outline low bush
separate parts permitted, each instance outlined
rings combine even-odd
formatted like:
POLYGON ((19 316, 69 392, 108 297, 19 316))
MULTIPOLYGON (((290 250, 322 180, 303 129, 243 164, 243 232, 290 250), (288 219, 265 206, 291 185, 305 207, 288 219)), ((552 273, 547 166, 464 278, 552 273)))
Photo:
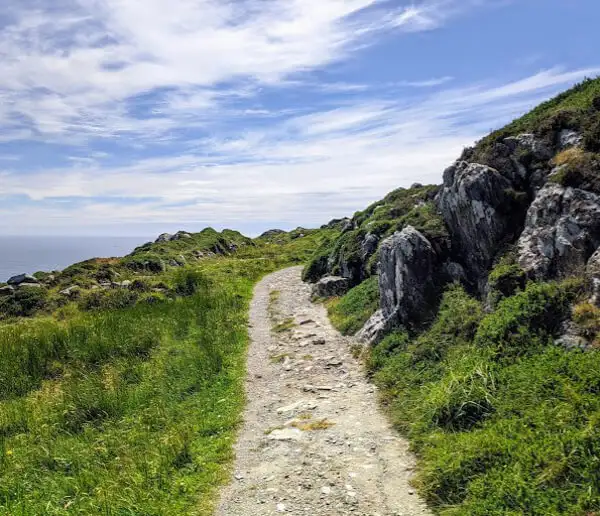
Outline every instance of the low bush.
POLYGON ((379 292, 378 277, 375 276, 368 279, 356 287, 352 289, 342 298, 330 301, 328 308, 329 315, 334 326, 344 335, 352 335, 358 332, 372 315, 379 309, 379 292))

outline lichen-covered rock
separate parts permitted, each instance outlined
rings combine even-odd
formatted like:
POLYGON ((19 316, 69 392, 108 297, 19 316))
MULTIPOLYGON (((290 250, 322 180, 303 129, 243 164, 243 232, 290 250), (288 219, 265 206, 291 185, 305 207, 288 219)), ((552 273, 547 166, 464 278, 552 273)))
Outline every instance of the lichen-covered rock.
POLYGON ((586 268, 586 275, 591 287, 592 292, 592 296, 590 302, 600 307, 600 247, 591 257, 588 262, 586 268))
POLYGON ((542 280, 560 277, 583 271, 590 257, 600 245, 600 197, 588 191, 566 187, 554 183, 550 183, 541 190, 529 209, 524 230, 518 242, 519 265, 532 277, 542 280))
POLYGON ((364 263, 377 251, 379 242, 379 238, 375 235, 370 233, 365 236, 365 237, 361 244, 361 257, 364 263))
POLYGON ((339 297, 345 295, 348 291, 350 287, 349 281, 347 278, 334 276, 328 276, 318 281, 314 286, 312 292, 313 296, 319 298, 339 297))
POLYGON ((496 254, 505 243, 514 239, 520 229, 519 221, 521 217, 510 181, 496 170, 484 165, 459 161, 444 172, 444 186, 438 197, 438 207, 449 230, 453 244, 462 260, 468 276, 482 293, 485 287, 485 278, 496 254))
POLYGON ((383 310, 379 310, 372 315, 362 328, 356 335, 357 340, 366 344, 373 344, 379 342, 388 332, 391 321, 384 316, 383 310))
POLYGON ((407 226, 384 241, 381 246, 379 285, 380 289, 380 303, 384 318, 388 321, 392 320, 394 325, 404 325, 411 326, 420 322, 429 315, 437 288, 435 281, 438 263, 437 256, 430 242, 418 231, 411 226, 407 226))
POLYGON ((168 233, 164 233, 160 235, 159 235, 155 242, 156 243, 162 243, 170 241, 173 235, 172 235, 168 233))

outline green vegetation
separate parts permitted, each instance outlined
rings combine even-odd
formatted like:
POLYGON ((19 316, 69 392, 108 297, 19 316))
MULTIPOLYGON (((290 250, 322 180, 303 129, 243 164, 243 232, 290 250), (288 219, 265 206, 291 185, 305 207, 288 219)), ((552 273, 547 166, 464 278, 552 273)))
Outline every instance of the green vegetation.
POLYGON ((370 278, 351 290, 343 298, 328 300, 328 313, 333 325, 344 335, 353 335, 358 332, 370 317, 376 312, 379 307, 379 293, 378 278, 375 276, 370 278))
MULTIPOLYGON (((469 296, 458 286, 451 286, 444 296, 437 319, 429 330, 420 335, 392 334, 372 350, 367 362, 396 426, 409 436, 420 461, 416 484, 437 512, 444 515, 487 515, 526 514, 539 515, 592 514, 600 509, 600 477, 597 465, 600 448, 600 435, 597 430, 600 419, 600 361, 596 352, 571 352, 552 345, 560 322, 569 315, 570 305, 578 297, 580 284, 571 281, 558 284, 532 284, 500 301, 493 313, 484 314, 479 302, 469 296)), ((580 304, 575 316, 595 333, 599 319, 597 310, 580 304)), ((496 272, 496 276, 514 278, 514 268, 496 272)))
POLYGON ((320 247, 314 253, 304 271, 303 277, 304 281, 315 282, 326 274, 343 275, 355 285, 376 274, 379 253, 378 246, 387 237, 409 225, 422 232, 440 251, 447 247, 448 235, 445 225, 432 201, 440 187, 434 185, 422 186, 417 185, 409 189, 401 188, 390 193, 384 199, 373 204, 366 209, 355 214, 351 225, 354 229, 348 230, 341 234, 337 231, 331 231, 320 247), (363 244, 368 234, 377 237, 376 247, 373 253, 365 254, 363 244))
MULTIPOLYGON (((212 514, 216 488, 226 480, 243 401, 243 383, 247 342, 247 310, 254 283, 266 272, 305 261, 319 244, 322 235, 319 231, 293 238, 284 235, 284 244, 261 242, 242 246, 235 252, 207 257, 181 267, 166 265, 164 272, 129 268, 129 259, 89 260, 58 273, 38 278, 47 282, 44 287, 21 288, 13 295, 21 304, 10 315, 40 314, 36 317, 8 319, 0 327, 0 475, 0 514, 144 514, 151 515, 212 514), (63 296, 50 318, 49 298, 67 283, 80 285, 77 295, 63 296), (98 281, 120 281, 109 288, 99 288, 98 281)), ((15 300, 7 297, 4 308, 15 300)), ((150 247, 149 252, 163 253, 150 247)))

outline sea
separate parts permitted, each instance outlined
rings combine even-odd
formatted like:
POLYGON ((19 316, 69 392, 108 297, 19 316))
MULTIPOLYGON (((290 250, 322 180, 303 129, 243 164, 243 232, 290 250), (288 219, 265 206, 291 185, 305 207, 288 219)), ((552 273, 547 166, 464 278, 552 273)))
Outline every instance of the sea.
POLYGON ((23 273, 31 274, 38 271, 46 271, 61 270, 74 263, 97 257, 105 258, 110 257, 120 257, 128 254, 136 247, 150 240, 146 237, 74 236, 0 236, 0 282, 4 282, 12 276, 23 273))

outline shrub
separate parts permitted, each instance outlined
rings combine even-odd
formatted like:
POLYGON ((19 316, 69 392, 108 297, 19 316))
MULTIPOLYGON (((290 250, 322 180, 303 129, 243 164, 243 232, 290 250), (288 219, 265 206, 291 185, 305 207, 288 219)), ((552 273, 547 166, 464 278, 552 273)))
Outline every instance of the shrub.
POLYGON ((48 304, 48 291, 40 287, 21 287, 10 296, 4 298, 0 298, 0 313, 10 317, 28 317, 46 308, 48 304))
POLYGON ((174 277, 174 289, 177 294, 181 296, 189 296, 193 295, 201 289, 205 289, 208 288, 209 282, 205 275, 198 271, 183 269, 177 271, 174 277))
POLYGON ((344 335, 352 335, 359 331, 371 316, 376 312, 379 307, 379 292, 378 277, 375 276, 370 278, 351 290, 342 298, 331 302, 328 309, 329 315, 334 326, 344 335))
POLYGON ((412 352, 412 358, 414 362, 425 361, 439 361, 445 357, 448 350, 453 346, 468 343, 473 339, 482 317, 482 310, 481 303, 467 294, 462 286, 455 284, 447 288, 443 296, 437 317, 430 329, 419 337, 416 340, 411 348, 412 352))
POLYGON ((551 341, 551 337, 556 334, 560 327, 561 322, 568 316, 570 303, 574 295, 566 287, 556 283, 548 284, 531 283, 525 290, 500 302, 495 312, 484 318, 475 337, 475 345, 482 347, 488 347, 495 350, 499 357, 512 358, 530 353, 551 341))
POLYGON ((488 278, 489 295, 488 299, 490 306, 495 307, 498 302, 503 299, 512 296, 518 292, 524 290, 527 282, 527 276, 524 270, 518 264, 505 262, 500 264, 493 269, 488 278))
POLYGON ((594 339, 600 331, 600 308, 588 302, 577 304, 573 309, 573 320, 580 328, 585 336, 590 339, 594 339))
POLYGON ((83 297, 79 304, 81 309, 86 311, 95 310, 116 310, 126 308, 134 305, 138 298, 138 293, 126 289, 112 289, 108 290, 98 290, 92 291, 83 297))

